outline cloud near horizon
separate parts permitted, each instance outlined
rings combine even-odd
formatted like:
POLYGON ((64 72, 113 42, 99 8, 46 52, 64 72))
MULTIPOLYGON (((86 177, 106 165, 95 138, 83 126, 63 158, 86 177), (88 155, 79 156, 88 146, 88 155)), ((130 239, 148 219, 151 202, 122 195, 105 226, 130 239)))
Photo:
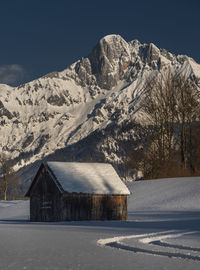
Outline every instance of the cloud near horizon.
POLYGON ((25 70, 21 65, 15 64, 10 64, 12 65, 8 65, 0 66, 0 83, 3 84, 7 84, 12 86, 16 86, 20 84, 25 79, 26 75, 27 75, 25 70))

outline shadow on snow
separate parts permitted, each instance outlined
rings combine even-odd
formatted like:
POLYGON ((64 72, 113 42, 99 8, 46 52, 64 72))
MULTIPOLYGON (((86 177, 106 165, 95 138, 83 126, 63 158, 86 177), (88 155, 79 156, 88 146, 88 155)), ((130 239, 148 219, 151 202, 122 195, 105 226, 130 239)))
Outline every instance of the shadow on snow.
POLYGON ((1 219, 0 224, 10 224, 42 226, 65 226, 66 228, 70 226, 76 227, 80 227, 94 231, 99 229, 100 227, 102 231, 109 229, 109 227, 113 231, 122 229, 124 234, 124 232, 129 233, 134 229, 167 230, 193 230, 200 231, 200 211, 168 211, 162 212, 156 211, 141 212, 129 212, 129 219, 126 221, 86 221, 52 222, 31 222, 27 219, 1 219))

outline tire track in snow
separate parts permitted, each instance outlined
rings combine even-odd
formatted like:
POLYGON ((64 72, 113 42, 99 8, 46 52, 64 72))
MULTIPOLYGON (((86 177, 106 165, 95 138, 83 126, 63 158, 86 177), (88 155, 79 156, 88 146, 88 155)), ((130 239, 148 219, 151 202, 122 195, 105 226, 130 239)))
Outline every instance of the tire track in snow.
POLYGON ((142 234, 116 237, 104 239, 98 239, 97 244, 101 246, 106 246, 134 252, 135 253, 143 253, 151 255, 165 256, 170 257, 185 259, 189 259, 197 261, 200 261, 200 253, 195 253, 200 251, 200 248, 196 248, 178 245, 169 244, 160 241, 164 239, 177 238, 189 234, 193 234, 196 232, 192 232, 168 231, 163 232, 146 234, 142 234), (133 239, 133 245, 128 245, 123 243, 123 240, 127 240, 129 239, 133 239), (153 248, 157 246, 159 249, 153 248), (194 254, 190 253, 194 252, 194 254))
POLYGON ((109 238, 103 239, 99 239, 97 242, 98 245, 105 246, 110 243, 114 242, 118 242, 122 240, 127 239, 142 238, 142 237, 147 238, 145 237, 160 235, 165 234, 170 232, 173 233, 177 232, 178 231, 173 231, 169 230, 171 231, 159 232, 161 233, 156 232, 158 233, 142 234, 132 235, 124 236, 120 236, 109 238))
POLYGON ((179 245, 171 244, 159 241, 155 241, 153 242, 152 243, 152 244, 165 247, 180 249, 185 250, 192 251, 196 251, 200 252, 200 248, 196 248, 190 247, 179 245))

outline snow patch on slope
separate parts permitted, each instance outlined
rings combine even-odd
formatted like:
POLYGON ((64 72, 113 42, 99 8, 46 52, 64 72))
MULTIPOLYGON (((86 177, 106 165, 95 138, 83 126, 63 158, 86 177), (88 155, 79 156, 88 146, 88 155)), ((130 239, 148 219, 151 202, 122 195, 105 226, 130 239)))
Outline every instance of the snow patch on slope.
POLYGON ((178 211, 195 211, 200 210, 200 198, 199 194, 200 186, 200 177, 187 177, 183 178, 172 178, 155 180, 137 181, 128 184, 129 189, 133 191, 133 196, 131 196, 129 202, 130 206, 129 211, 142 211, 165 211, 169 210, 178 211))

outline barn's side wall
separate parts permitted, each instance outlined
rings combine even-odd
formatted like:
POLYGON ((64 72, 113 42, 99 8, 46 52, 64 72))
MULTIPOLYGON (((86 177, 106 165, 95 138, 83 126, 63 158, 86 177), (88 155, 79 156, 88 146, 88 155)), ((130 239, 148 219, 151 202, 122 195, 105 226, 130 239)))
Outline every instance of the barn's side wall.
POLYGON ((73 194, 64 194, 62 202, 62 216, 63 214, 62 220, 70 220, 68 221, 75 220, 126 220, 127 216, 127 195, 107 195, 73 194))
POLYGON ((30 220, 33 221, 59 221, 62 219, 61 198, 61 194, 57 187, 49 175, 45 168, 41 168, 40 172, 37 177, 35 184, 32 188, 30 196, 30 220))

